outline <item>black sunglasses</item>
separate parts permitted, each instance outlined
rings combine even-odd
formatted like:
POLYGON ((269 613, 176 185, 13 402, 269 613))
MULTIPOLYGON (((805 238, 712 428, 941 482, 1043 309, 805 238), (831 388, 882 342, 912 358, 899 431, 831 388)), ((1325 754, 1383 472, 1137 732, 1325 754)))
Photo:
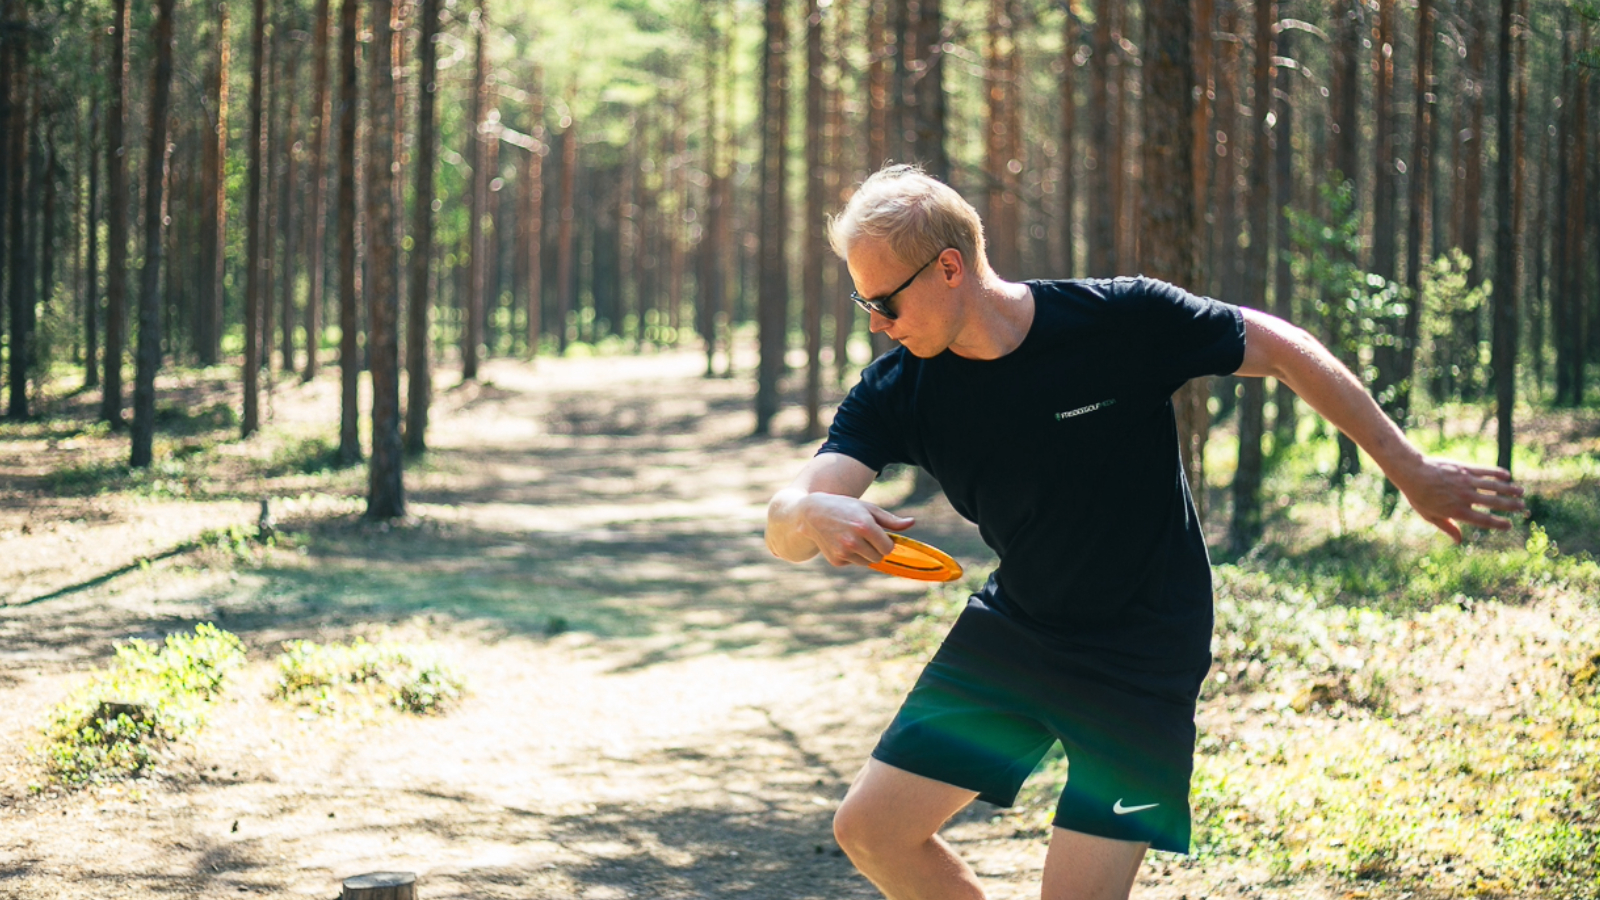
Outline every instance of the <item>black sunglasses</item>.
POLYGON ((889 308, 888 303, 893 297, 909 287, 924 270, 937 261, 944 251, 942 249, 936 256, 919 268, 897 288, 887 294, 877 298, 866 298, 853 289, 850 294, 851 299, 861 308, 871 313, 876 313, 884 318, 892 321, 897 319, 897 314, 889 308))

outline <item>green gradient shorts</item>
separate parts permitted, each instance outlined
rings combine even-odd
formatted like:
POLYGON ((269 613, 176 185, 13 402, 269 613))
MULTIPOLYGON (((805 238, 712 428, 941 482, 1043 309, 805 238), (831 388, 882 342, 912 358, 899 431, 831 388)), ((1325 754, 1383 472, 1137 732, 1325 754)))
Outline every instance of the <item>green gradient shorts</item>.
POLYGON ((1029 631, 973 597, 871 754, 875 759, 899 769, 979 793, 981 800, 1003 807, 1011 807, 1022 784, 1057 740, 1063 744, 1068 762, 1068 780, 1057 806, 1054 824, 1065 829, 1120 840, 1147 842, 1155 849, 1187 854, 1190 840, 1188 793, 1195 741, 1194 706, 1107 685, 1088 674, 1062 665, 1058 654, 1029 631))

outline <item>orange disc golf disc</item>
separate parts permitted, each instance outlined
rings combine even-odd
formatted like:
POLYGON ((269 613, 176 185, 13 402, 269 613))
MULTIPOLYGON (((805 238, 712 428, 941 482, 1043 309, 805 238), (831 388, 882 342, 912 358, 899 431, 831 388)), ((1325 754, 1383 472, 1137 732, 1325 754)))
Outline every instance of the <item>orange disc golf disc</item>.
POLYGON ((921 581, 944 582, 956 580, 962 576, 964 570, 952 557, 935 547, 914 539, 891 533, 890 537, 896 545, 892 551, 880 561, 870 566, 874 570, 899 577, 921 581))

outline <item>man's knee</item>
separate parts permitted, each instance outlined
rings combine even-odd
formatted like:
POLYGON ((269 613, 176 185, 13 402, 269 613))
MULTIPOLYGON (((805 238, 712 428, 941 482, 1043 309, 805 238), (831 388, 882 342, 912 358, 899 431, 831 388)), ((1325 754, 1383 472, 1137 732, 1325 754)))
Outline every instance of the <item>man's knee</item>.
POLYGON ((853 795, 847 797, 835 812, 833 819, 833 835, 840 848, 853 859, 858 859, 870 853, 875 835, 872 820, 876 814, 871 808, 871 802, 862 800, 853 795))
POLYGON ((852 794, 845 799, 835 813, 833 820, 833 835, 838 844, 852 860, 859 862, 892 855, 897 851, 911 848, 930 838, 932 833, 922 834, 919 830, 911 829, 880 801, 873 798, 852 794))

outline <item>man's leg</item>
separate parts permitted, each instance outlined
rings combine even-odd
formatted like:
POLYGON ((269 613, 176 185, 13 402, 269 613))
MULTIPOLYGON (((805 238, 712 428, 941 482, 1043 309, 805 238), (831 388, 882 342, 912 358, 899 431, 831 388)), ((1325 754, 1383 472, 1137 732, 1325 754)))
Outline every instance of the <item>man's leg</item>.
POLYGON ((1148 843, 1117 840, 1054 827, 1044 868, 1042 900, 1127 900, 1141 863, 1148 847, 1148 843))
POLYGON ((936 833, 948 819, 976 798, 976 793, 902 770, 870 758, 849 790, 834 818, 834 837, 859 870, 892 900, 981 900, 984 895, 973 872, 936 833))

